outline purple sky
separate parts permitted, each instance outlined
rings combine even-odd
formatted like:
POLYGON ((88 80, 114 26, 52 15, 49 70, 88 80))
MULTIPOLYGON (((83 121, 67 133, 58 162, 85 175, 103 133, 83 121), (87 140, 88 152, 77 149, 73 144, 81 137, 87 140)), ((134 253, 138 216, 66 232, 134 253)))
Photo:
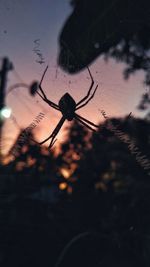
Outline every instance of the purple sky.
MULTIPOLYGON (((58 43, 58 37, 64 23, 71 11, 71 7, 68 0, 0 0, 0 59, 7 55, 13 63, 16 71, 9 72, 8 81, 8 85, 22 81, 30 83, 34 80, 40 80, 43 72, 48 63, 49 68, 43 83, 43 86, 49 99, 57 103, 61 97, 65 92, 69 92, 75 100, 81 99, 86 93, 89 87, 90 80, 87 70, 75 75, 70 75, 57 67, 58 43), (38 64, 39 57, 35 52, 36 49, 39 49, 46 63, 38 64)), ((114 116, 118 117, 129 114, 131 111, 134 116, 143 116, 143 113, 137 111, 136 107, 140 99, 141 94, 147 91, 147 88, 143 86, 142 82, 144 77, 142 72, 139 72, 127 81, 124 81, 123 76, 124 64, 118 64, 112 59, 106 64, 101 56, 90 66, 95 82, 99 84, 98 90, 94 99, 84 108, 78 113, 96 123, 100 122, 103 118, 100 114, 99 109, 104 109, 109 117, 114 116)), ((45 118, 36 129, 36 133, 39 140, 42 140, 48 136, 57 123, 61 115, 60 113, 47 106, 38 96, 32 98, 24 88, 20 88, 9 94, 6 100, 7 105, 11 107, 14 115, 20 127, 27 127, 38 114, 40 112, 46 112, 45 118)), ((4 143, 5 151, 8 149, 18 133, 18 130, 10 119, 5 123, 4 132, 4 143)), ((63 138, 63 128, 58 137, 60 142, 63 138)))

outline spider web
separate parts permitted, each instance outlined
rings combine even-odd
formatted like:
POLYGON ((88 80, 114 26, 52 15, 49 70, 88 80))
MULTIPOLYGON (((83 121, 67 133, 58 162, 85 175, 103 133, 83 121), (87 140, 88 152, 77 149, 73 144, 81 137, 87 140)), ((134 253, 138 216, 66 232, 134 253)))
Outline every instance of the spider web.
MULTIPOLYGON (((126 83, 123 78, 123 71, 125 67, 125 64, 118 64, 111 58, 107 64, 102 56, 97 59, 90 66, 94 81, 99 84, 99 86, 95 96, 89 104, 81 110, 79 114, 88 118, 95 123, 101 122, 102 118, 99 112, 99 109, 104 109, 109 116, 115 116, 119 117, 131 113, 136 116, 136 107, 139 103, 140 97, 148 88, 142 84, 143 76, 142 72, 140 75, 136 74, 135 77, 131 77, 126 83)), ((90 81, 88 73, 86 69, 75 75, 71 75, 63 71, 57 64, 57 54, 53 58, 50 54, 49 44, 46 44, 45 49, 40 47, 44 55, 44 59, 48 58, 45 63, 41 65, 36 62, 35 71, 37 74, 38 80, 40 80, 46 65, 49 64, 49 70, 43 82, 43 87, 49 99, 57 103, 61 97, 66 91, 70 93, 77 102, 84 96, 85 96, 88 90, 90 81)), ((34 118, 39 111, 48 112, 50 115, 49 125, 42 125, 38 127, 44 127, 43 132, 45 132, 44 137, 52 130, 60 118, 60 114, 51 109, 37 97, 34 99, 29 96, 28 92, 22 89, 18 90, 16 88, 8 98, 8 103, 13 106, 14 111, 14 99, 18 100, 17 102, 21 104, 20 111, 21 116, 18 116, 17 111, 13 113, 21 129, 23 121, 19 119, 25 116, 27 117, 26 121, 23 125, 25 127, 31 123, 31 113, 34 118)), ((16 82, 23 81, 17 71, 13 73, 16 75, 16 82)), ((34 39, 42 40, 41 46, 44 41, 42 36, 37 36, 39 37, 34 39)), ((60 22, 60 27, 56 34, 58 37, 62 25, 60 22)), ((99 44, 95 42, 95 49, 98 49, 99 44)), ((109 36, 102 42, 107 42, 110 36, 109 36)), ((126 20, 130 23, 134 23, 135 22, 126 20)), ((35 61, 35 55, 33 52, 33 57, 35 61)), ((48 28, 45 36, 48 35, 48 28)), ((113 1, 114 6, 117 1, 113 1)), ((4 134, 6 134, 7 129, 4 134)))

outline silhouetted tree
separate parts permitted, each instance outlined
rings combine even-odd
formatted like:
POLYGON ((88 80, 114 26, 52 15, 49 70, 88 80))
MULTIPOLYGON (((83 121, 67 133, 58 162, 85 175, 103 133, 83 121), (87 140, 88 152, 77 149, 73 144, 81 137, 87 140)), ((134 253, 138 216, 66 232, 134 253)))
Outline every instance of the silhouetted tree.
POLYGON ((150 60, 149 56, 150 40, 150 25, 149 18, 150 4, 148 0, 131 1, 129 0, 118 1, 106 0, 80 0, 82 1, 75 0, 71 2, 73 10, 62 29, 59 39, 60 49, 58 60, 60 66, 70 73, 74 73, 79 71, 87 66, 99 56, 104 55, 108 58, 113 57, 118 61, 125 62, 128 66, 124 73, 126 79, 132 73, 138 70, 144 70, 146 75, 145 80, 146 84, 150 84, 149 64, 150 60))
POLYGON ((117 119, 112 118, 100 125, 98 132, 92 133, 75 121, 68 130, 66 139, 60 148, 60 152, 55 157, 53 153, 29 140, 25 143, 20 143, 20 149, 15 160, 6 165, 1 167, 7 177, 6 181, 0 172, 1 180, 0 192, 3 197, 0 202, 0 212, 2 219, 0 223, 0 252, 3 257, 2 266, 7 267, 12 264, 18 267, 23 266, 54 266, 59 254, 72 239, 81 234, 83 238, 75 240, 65 254, 60 266, 73 266, 82 263, 90 267, 96 267, 100 262, 102 266, 118 265, 139 266, 149 266, 150 260, 149 256, 150 210, 149 206, 150 200, 149 194, 150 186, 149 176, 136 160, 135 155, 130 152, 128 145, 121 141, 107 126, 110 122, 135 142, 141 152, 149 158, 149 121, 140 119, 135 119, 131 117, 117 119), (55 183, 57 190, 61 183, 66 183, 69 190, 59 190, 57 201, 52 202, 50 197, 55 183), (67 176, 62 170, 68 171, 67 176))
POLYGON ((142 95, 142 98, 138 106, 138 109, 142 111, 148 111, 145 117, 146 119, 150 120, 150 110, 149 112, 150 108, 150 90, 149 93, 146 93, 142 95))
MULTIPOLYGON (((84 156, 79 160, 78 165, 73 175, 77 178, 73 188, 70 205, 68 211, 70 215, 72 224, 75 223, 78 233, 89 232, 92 236, 92 232, 97 231, 101 237, 94 241, 95 251, 101 247, 101 239, 104 234, 109 244, 113 243, 114 248, 107 249, 107 255, 110 255, 103 262, 103 266, 108 266, 117 264, 122 266, 126 257, 126 264, 133 266, 141 266, 141 264, 149 264, 149 253, 148 249, 149 243, 146 237, 150 231, 149 225, 150 221, 149 210, 149 204, 150 200, 149 195, 150 184, 149 177, 146 170, 141 167, 129 150, 128 146, 124 143, 107 128, 108 120, 99 128, 99 133, 94 133, 88 145, 88 149, 84 152, 84 156), (137 254, 139 257, 137 263, 137 254)), ((149 123, 143 120, 125 117, 124 119, 111 119, 110 122, 119 129, 131 139, 135 141, 140 150, 149 158, 149 123)), ((72 261, 79 264, 85 261, 88 266, 93 266, 96 258, 90 263, 93 253, 88 252, 90 245, 90 239, 82 238, 71 245, 60 265, 61 266, 70 266, 72 261), (80 254, 77 248, 81 246, 88 258, 82 257, 80 261, 80 254)), ((102 256, 99 252, 99 261, 102 256)))
MULTIPOLYGON (((20 138, 22 133, 20 133, 14 145, 15 150, 12 148, 9 152, 15 151, 15 159, 3 167, 3 173, 0 174, 0 180, 2 184, 0 191, 2 197, 0 200, 0 244, 1 266, 6 267, 10 266, 11 264, 17 267, 22 266, 45 266, 54 265, 60 245, 58 231, 59 225, 54 222, 56 212, 54 211, 55 203, 59 200, 58 189, 59 180, 54 180, 55 167, 54 164, 54 154, 43 147, 38 145, 29 138, 24 140, 20 138)), ((32 134, 29 136, 33 138, 32 134)))

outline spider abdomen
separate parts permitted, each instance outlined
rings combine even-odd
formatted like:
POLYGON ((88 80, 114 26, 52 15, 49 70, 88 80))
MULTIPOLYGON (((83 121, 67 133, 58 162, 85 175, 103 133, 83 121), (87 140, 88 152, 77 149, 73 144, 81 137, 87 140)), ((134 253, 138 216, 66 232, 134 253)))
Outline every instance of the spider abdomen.
POLYGON ((70 121, 74 118, 75 111, 76 107, 76 103, 72 97, 67 93, 63 96, 62 97, 59 102, 59 108, 65 118, 70 121))

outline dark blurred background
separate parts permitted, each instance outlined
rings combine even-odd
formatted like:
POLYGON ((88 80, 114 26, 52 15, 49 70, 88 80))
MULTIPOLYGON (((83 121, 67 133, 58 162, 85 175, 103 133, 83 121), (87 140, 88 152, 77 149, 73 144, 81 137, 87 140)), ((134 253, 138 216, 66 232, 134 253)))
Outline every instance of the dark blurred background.
MULTIPOLYGON (((59 266, 110 266, 148 266, 150 261, 149 256, 150 217, 149 206, 149 200, 150 178, 146 170, 141 167, 129 150, 126 144, 120 141, 106 126, 107 122, 101 124, 98 132, 91 135, 84 127, 75 122, 68 129, 67 137, 60 147, 60 153, 56 156, 53 151, 49 152, 47 148, 38 146, 32 141, 27 141, 21 148, 15 160, 1 165, 0 170, 0 191, 1 195, 0 210, 1 217, 0 224, 0 244, 1 266, 8 266, 12 264, 16 266, 55 266, 60 253, 71 239, 79 235, 67 250, 59 266)), ((121 130, 134 140, 144 155, 149 156, 149 121, 145 120, 125 117, 118 119, 110 119, 113 125, 118 125, 121 130)))

